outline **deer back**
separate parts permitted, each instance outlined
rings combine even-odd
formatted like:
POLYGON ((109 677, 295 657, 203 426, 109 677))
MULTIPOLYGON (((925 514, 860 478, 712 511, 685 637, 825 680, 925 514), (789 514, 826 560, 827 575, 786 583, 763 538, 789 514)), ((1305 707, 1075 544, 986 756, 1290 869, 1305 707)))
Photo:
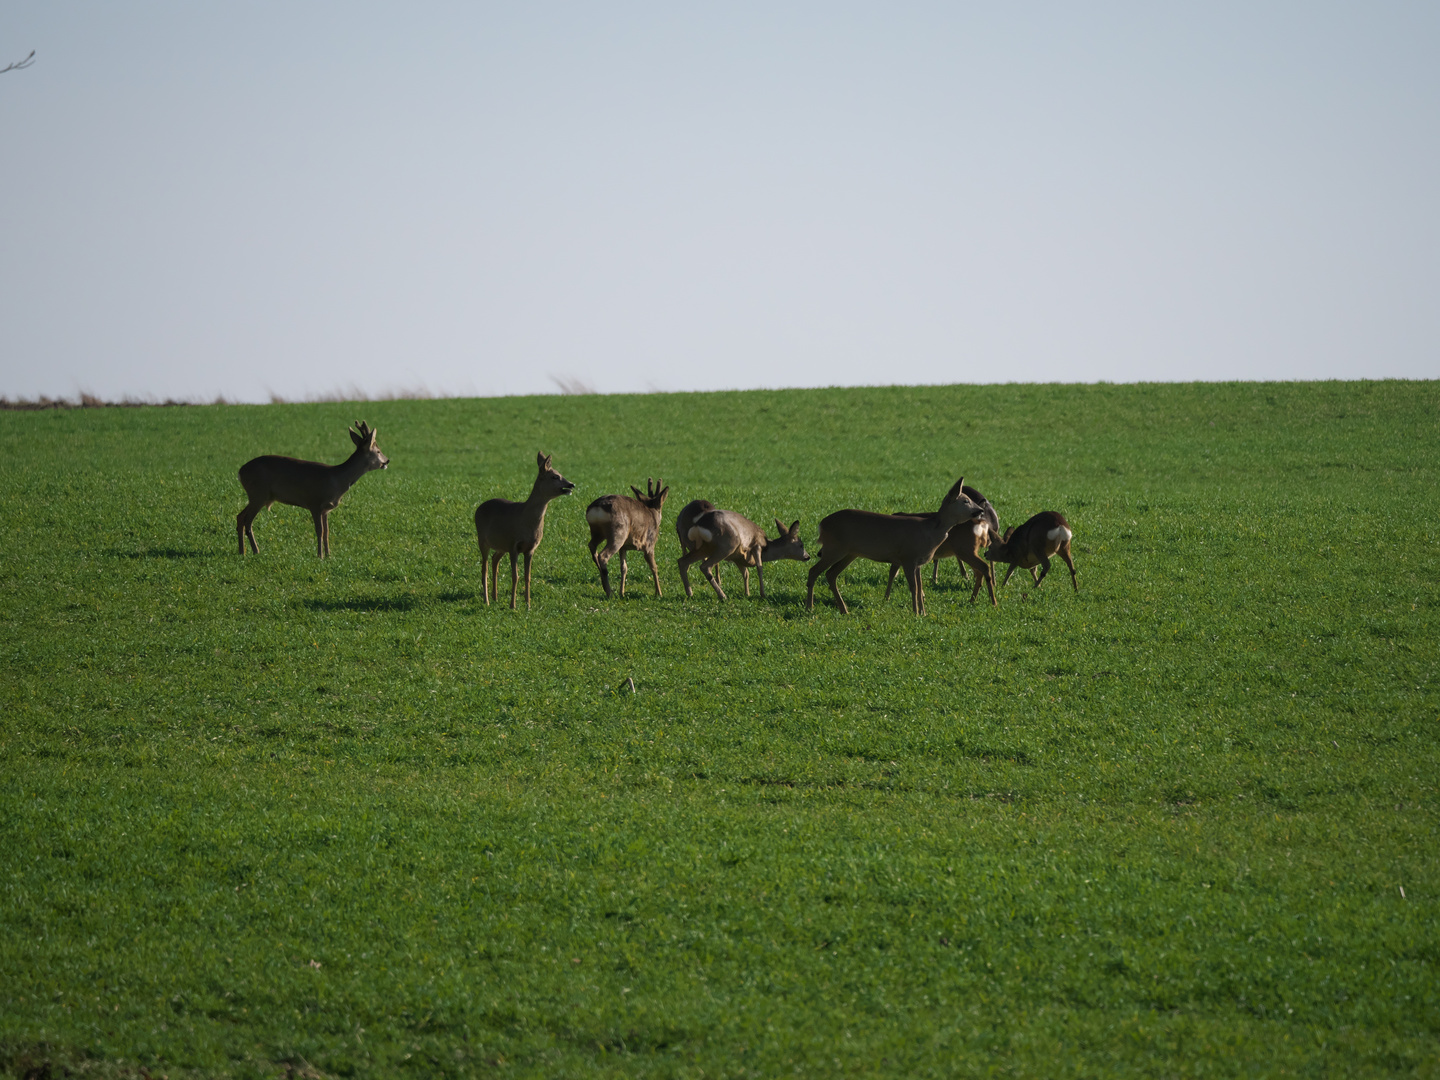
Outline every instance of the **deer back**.
POLYGON ((694 546, 689 539, 689 532, 700 517, 709 511, 716 509, 715 505, 707 500, 699 499, 690 502, 681 510, 676 519, 676 530, 682 551, 690 551, 694 546))
POLYGON ((627 545, 638 550, 652 549, 658 537, 663 505, 669 487, 662 487, 663 481, 653 482, 647 479, 647 490, 645 494, 632 486, 635 498, 618 494, 603 496, 593 501, 586 511, 586 520, 591 525, 592 536, 624 538, 627 545))
POLYGON ((549 501, 569 493, 576 486, 553 468, 550 455, 539 452, 537 456, 537 475, 528 498, 523 503, 500 498, 487 500, 478 506, 475 513, 477 539, 483 549, 522 552, 533 552, 543 537, 545 511, 549 501))
POLYGON ((389 460, 376 446, 377 432, 358 420, 356 427, 348 432, 356 448, 344 462, 334 465, 276 455, 265 455, 251 460, 240 468, 239 479, 252 503, 278 502, 315 511, 333 509, 352 485, 367 472, 388 467, 389 460))
POLYGON ((720 509, 713 509, 701 515, 687 532, 687 539, 693 549, 719 554, 724 558, 734 558, 749 565, 759 564, 766 541, 764 531, 752 521, 737 512, 720 509))
POLYGON ((1063 514, 1053 511, 1041 511, 1019 526, 1007 529, 1003 540, 991 544, 987 553, 990 560, 1016 564, 1023 568, 1033 567, 1055 553, 1074 536, 1063 514))

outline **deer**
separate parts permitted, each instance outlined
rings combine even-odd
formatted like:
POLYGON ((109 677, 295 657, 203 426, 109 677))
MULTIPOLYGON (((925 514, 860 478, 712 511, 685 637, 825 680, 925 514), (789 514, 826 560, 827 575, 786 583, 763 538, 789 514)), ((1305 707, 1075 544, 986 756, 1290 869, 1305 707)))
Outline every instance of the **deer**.
POLYGON ((921 567, 928 563, 953 528, 983 518, 983 509, 962 493, 963 477, 951 487, 934 517, 883 514, 854 509, 839 510, 823 519, 819 528, 820 552, 816 563, 809 572, 806 608, 812 611, 815 583, 821 573, 825 574, 841 613, 849 613, 837 585, 838 576, 858 557, 885 563, 898 563, 905 572, 912 596, 912 609, 917 616, 925 613, 921 567))
MULTIPOLYGON (((682 556, 690 553, 696 545, 689 540, 689 532, 699 518, 707 512, 717 509, 716 505, 704 499, 696 499, 686 504, 677 515, 676 524, 676 533, 679 540, 682 556)), ((718 573, 718 566, 714 572, 718 573)))
POLYGON ((641 551, 651 569, 657 598, 662 594, 654 552, 658 537, 663 503, 668 493, 668 487, 662 487, 664 480, 654 481, 647 478, 647 488, 644 494, 632 485, 635 498, 619 494, 606 495, 595 500, 587 507, 586 518, 591 534, 588 546, 607 599, 612 596, 608 572, 609 561, 618 553, 621 562, 620 597, 624 597, 628 571, 625 552, 632 550, 641 551))
POLYGON ((688 531, 689 549, 677 562, 687 597, 694 597, 687 571, 691 564, 701 560, 701 571, 721 601, 727 599, 714 571, 719 563, 728 560, 741 568, 746 596, 750 596, 749 569, 754 566, 759 582, 759 596, 764 599, 763 564, 782 559, 808 561, 810 557, 799 534, 799 519, 787 529, 778 518, 774 520, 779 534, 773 539, 768 538, 762 528, 740 514, 728 510, 713 509, 701 515, 688 531))
POLYGON ((991 543, 987 555, 992 562, 1005 562, 1011 564, 999 587, 1003 588, 1016 568, 1023 568, 1030 572, 1038 588, 1050 570, 1050 557, 1058 553, 1069 568, 1074 589, 1078 593, 1076 569, 1071 554, 1070 544, 1073 534, 1064 516, 1057 511, 1041 511, 1019 526, 1007 529, 1002 539, 991 543), (1042 569, 1037 579, 1033 569, 1038 564, 1042 569))
MULTIPOLYGON (((965 485, 961 492, 982 509, 982 518, 969 523, 969 528, 958 527, 951 532, 934 554, 932 584, 937 586, 939 565, 944 558, 954 556, 960 568, 962 580, 965 576, 965 564, 969 564, 976 571, 976 581, 971 600, 972 604, 976 599, 982 582, 987 586, 992 605, 996 605, 993 570, 981 555, 982 549, 999 537, 998 516, 989 501, 976 489, 965 485)), ((891 563, 884 599, 889 600, 895 578, 901 568, 899 563, 891 563)), ((923 513, 903 516, 921 518, 933 517, 933 514, 923 513)))
POLYGON ((249 501, 236 517, 239 553, 243 558, 247 538, 253 553, 259 555, 252 524, 256 516, 275 502, 310 509, 315 527, 318 557, 325 558, 330 554, 328 516, 355 482, 367 472, 388 468, 389 460, 376 446, 377 432, 360 420, 348 432, 355 446, 354 452, 343 463, 332 465, 276 455, 265 455, 250 460, 240 468, 238 475, 249 501))
POLYGON ((529 496, 523 503, 495 497, 482 503, 475 510, 475 523, 482 570, 482 591, 487 607, 491 601, 491 589, 498 604, 498 567, 502 554, 509 553, 512 584, 511 611, 517 608, 517 555, 524 555, 526 611, 531 610, 531 580, 532 558, 543 536, 545 514, 549 502, 572 491, 576 486, 552 468, 551 456, 537 451, 538 473, 529 496), (488 578, 486 560, 490 560, 488 578))

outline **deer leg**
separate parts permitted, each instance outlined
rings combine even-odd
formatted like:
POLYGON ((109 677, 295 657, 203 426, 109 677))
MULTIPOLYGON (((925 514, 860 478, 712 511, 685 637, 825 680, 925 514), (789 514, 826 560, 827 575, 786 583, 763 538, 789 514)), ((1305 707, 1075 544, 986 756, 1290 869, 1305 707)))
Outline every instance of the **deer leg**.
POLYGON ((747 598, 750 596, 749 576, 749 565, 741 563, 741 567, 742 574, 742 578, 744 589, 744 593, 747 598))
POLYGON ((1008 565, 1007 572, 1000 584, 1000 588, 1003 589, 1016 568, 1017 564, 1012 563, 1008 565))
POLYGON ((1032 583, 1038 586, 1039 582, 1039 578, 1036 576, 1034 568, 1032 567, 1026 569, 1032 579, 1032 583))
POLYGON ((1069 568, 1072 578, 1072 585, 1078 595, 1078 582, 1076 576, 1076 569, 1071 555, 1069 542, 1067 542, 1059 548, 1058 552, 1069 568))
POLYGON ((329 510, 323 512, 321 517, 323 540, 325 555, 328 558, 330 554, 329 535, 328 516, 329 510))
POLYGON ((854 561, 857 556, 851 555, 840 560, 833 564, 826 573, 826 577, 841 613, 848 614, 848 609, 845 604, 838 588, 838 579, 841 573, 854 561))
MULTIPOLYGON (((939 571, 942 559, 938 554, 933 560, 932 581, 932 586, 938 587, 939 571)), ((963 577, 963 569, 962 574, 963 577)))
POLYGON ((313 510, 312 515, 316 535, 317 547, 317 557, 324 558, 323 532, 323 511, 313 510))
POLYGON ((972 605, 977 598, 982 584, 988 588, 992 606, 997 606, 993 581, 993 570, 978 556, 973 556, 969 564, 974 571, 975 583, 972 593, 971 601, 972 605))
MULTIPOLYGON (((601 583, 607 599, 611 598, 612 594, 608 570, 609 563, 620 550, 619 542, 613 540, 600 550, 595 560, 600 575, 601 583)), ((621 554, 622 574, 624 569, 624 558, 621 554)))
MULTIPOLYGON (((763 599, 765 596, 763 578, 763 563, 757 563, 755 568, 758 583, 759 597, 763 599)), ((747 597, 748 595, 748 577, 747 579, 747 597)))
POLYGON ((1041 562, 1042 570, 1035 584, 1037 588, 1041 584, 1049 572, 1050 566, 1050 561, 1048 557, 1042 555, 1041 562))
POLYGON ((681 577, 683 587, 688 598, 693 598, 693 589, 688 574, 688 568, 694 561, 699 561, 700 556, 691 548, 677 561, 677 567, 681 577))
POLYGON ((511 610, 516 610, 516 606, 518 587, 517 556, 515 551, 512 549, 509 554, 512 583, 512 594, 510 606, 511 610))
POLYGON ((257 503, 252 501, 237 515, 237 533, 239 541, 239 554, 243 556, 245 552, 245 544, 247 537, 253 553, 258 554, 258 550, 253 533, 253 519, 270 504, 257 503))
POLYGON ((654 555, 653 548, 644 550, 643 554, 651 571, 657 598, 663 595, 658 574, 658 568, 654 555))
POLYGON ((503 553, 500 549, 496 549, 492 554, 491 571, 491 585, 494 601, 498 604, 498 569, 503 553))
POLYGON ((600 564, 597 554, 597 549, 604 538, 592 528, 591 537, 588 545, 592 561, 598 569, 600 564))
POLYGON ((715 571, 719 564, 723 561, 723 557, 713 556, 701 563, 702 572, 720 600, 728 600, 720 585, 715 571))
POLYGON ((883 599, 888 600, 891 594, 894 580, 902 567, 898 562, 890 564, 886 590, 883 599))
POLYGON ((482 580, 482 595, 487 606, 490 602, 488 586, 488 551, 481 545, 480 549, 482 580))
POLYGON ((625 598, 626 585, 628 577, 628 568, 627 553, 622 550, 620 554, 621 570, 619 591, 621 598, 625 598))
POLYGON ((532 556, 531 552, 524 553, 525 581, 525 593, 527 605, 527 611, 531 610, 531 578, 532 556))
POLYGON ((911 567, 906 568, 907 579, 912 593, 912 609, 914 614, 918 616, 925 614, 923 590, 923 568, 919 563, 911 567))
MULTIPOLYGON (((821 574, 825 572, 838 563, 842 570, 851 560, 840 561, 839 557, 832 558, 827 556, 823 546, 815 563, 808 572, 807 585, 806 610, 813 610, 813 597, 815 585, 821 574)), ((836 593, 838 600, 838 592, 832 579, 831 586, 836 593)))

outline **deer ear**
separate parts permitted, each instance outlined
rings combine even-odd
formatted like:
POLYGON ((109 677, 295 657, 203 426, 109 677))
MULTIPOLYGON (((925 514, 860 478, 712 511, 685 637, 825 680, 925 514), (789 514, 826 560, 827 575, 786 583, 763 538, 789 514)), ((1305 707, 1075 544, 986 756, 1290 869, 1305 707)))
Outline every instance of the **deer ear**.
POLYGON ((348 433, 357 448, 364 448, 364 440, 358 431, 351 429, 348 433))
POLYGON ((643 500, 648 497, 640 491, 637 486, 631 485, 631 489, 634 493, 637 499, 643 500))
POLYGON ((375 449, 378 436, 378 429, 371 429, 369 432, 368 444, 367 445, 369 449, 375 449))
POLYGON ((788 533, 784 525, 778 517, 774 519, 779 535, 783 538, 788 533))
POLYGON ((1002 543, 1007 543, 1010 541, 1011 537, 1015 530, 1015 526, 1008 527, 1005 531, 1002 538, 1002 543))
POLYGON ((663 504, 669 490, 668 485, 658 491, 657 496, 659 502, 663 504))
POLYGON ((542 470, 544 469, 547 463, 547 458, 543 451, 537 451, 537 458, 536 456, 537 467, 542 470))
POLYGON ((798 536, 798 530, 800 523, 800 519, 796 519, 790 527, 789 532, 791 536, 798 536))

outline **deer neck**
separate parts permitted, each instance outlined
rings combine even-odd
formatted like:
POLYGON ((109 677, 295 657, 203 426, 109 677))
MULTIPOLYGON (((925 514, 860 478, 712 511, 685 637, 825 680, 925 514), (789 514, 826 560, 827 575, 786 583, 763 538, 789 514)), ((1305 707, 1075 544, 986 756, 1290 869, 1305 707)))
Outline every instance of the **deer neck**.
POLYGON ((947 533, 961 523, 970 519, 964 516, 965 509, 957 503, 952 505, 953 509, 949 507, 943 507, 937 517, 937 522, 947 533))
POLYGON ((368 471, 364 451, 357 449, 350 457, 340 464, 332 467, 332 476, 338 484, 340 493, 347 491, 358 479, 368 471))
POLYGON ((524 519, 531 524, 538 524, 543 522, 548 503, 558 495, 546 494, 542 489, 541 480, 537 478, 530 494, 524 503, 524 519))

